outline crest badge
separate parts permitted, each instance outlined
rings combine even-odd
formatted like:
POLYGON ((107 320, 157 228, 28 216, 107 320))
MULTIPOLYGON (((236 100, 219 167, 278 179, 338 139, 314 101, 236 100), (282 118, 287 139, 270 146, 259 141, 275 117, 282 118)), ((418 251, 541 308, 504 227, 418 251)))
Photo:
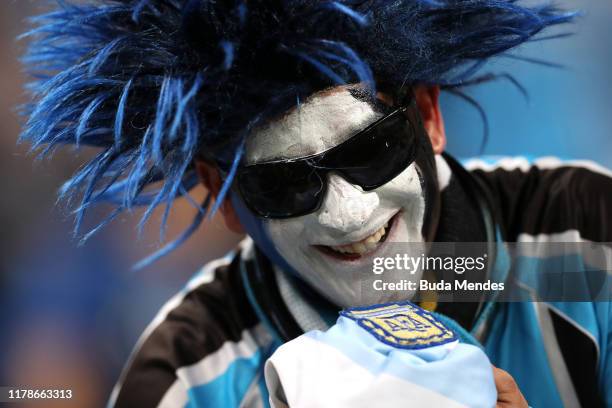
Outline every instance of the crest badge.
POLYGON ((458 336, 431 313, 409 302, 400 302, 388 304, 353 308, 342 311, 341 315, 355 321, 363 328, 382 342, 394 347, 410 349, 426 348, 440 345, 457 340, 458 336))

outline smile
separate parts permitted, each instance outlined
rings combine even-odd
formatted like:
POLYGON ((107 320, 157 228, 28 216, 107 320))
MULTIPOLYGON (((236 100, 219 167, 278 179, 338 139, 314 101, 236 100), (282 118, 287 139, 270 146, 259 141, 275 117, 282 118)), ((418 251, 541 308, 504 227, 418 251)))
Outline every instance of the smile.
POLYGON ((372 234, 356 242, 336 246, 316 245, 315 247, 328 255, 338 258, 348 260, 355 259, 372 252, 378 248, 387 238, 393 226, 399 212, 392 217, 382 226, 372 234))

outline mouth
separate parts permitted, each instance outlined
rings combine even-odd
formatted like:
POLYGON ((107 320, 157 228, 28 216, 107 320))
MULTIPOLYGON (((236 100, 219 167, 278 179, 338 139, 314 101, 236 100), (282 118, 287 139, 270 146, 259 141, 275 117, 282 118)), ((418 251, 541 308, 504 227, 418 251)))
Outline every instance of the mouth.
POLYGON ((376 231, 372 234, 356 242, 335 246, 319 245, 315 245, 316 248, 327 255, 342 260, 354 260, 370 254, 377 250, 387 238, 394 225, 399 213, 398 212, 376 231))

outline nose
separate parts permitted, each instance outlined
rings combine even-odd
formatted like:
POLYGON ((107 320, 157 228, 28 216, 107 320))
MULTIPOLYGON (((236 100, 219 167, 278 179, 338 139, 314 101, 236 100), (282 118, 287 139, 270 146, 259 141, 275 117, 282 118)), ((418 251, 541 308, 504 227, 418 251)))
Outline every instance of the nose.
POLYGON ((340 233, 349 233, 361 229, 368 221, 372 214, 379 204, 378 194, 374 192, 364 192, 358 187, 350 183, 338 175, 333 173, 329 175, 327 192, 321 207, 318 213, 318 220, 320 225, 340 233))

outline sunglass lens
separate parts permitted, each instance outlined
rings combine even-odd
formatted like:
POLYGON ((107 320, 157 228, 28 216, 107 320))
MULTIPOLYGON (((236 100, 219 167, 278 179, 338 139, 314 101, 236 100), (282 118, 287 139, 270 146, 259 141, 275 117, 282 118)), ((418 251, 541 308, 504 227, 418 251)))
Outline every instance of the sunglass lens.
POLYGON ((349 141, 341 150, 334 152, 333 157, 327 157, 325 161, 329 167, 336 167, 341 174, 349 181, 360 186, 365 190, 372 190, 387 183, 407 168, 414 159, 416 148, 416 138, 412 125, 407 121, 402 112, 398 112, 395 116, 349 141))
POLYGON ((239 175, 238 182, 240 192, 247 206, 257 214, 264 217, 277 218, 295 217, 312 211, 317 208, 323 191, 323 182, 320 176, 308 163, 302 162, 295 163, 260 165, 244 168, 239 175))

